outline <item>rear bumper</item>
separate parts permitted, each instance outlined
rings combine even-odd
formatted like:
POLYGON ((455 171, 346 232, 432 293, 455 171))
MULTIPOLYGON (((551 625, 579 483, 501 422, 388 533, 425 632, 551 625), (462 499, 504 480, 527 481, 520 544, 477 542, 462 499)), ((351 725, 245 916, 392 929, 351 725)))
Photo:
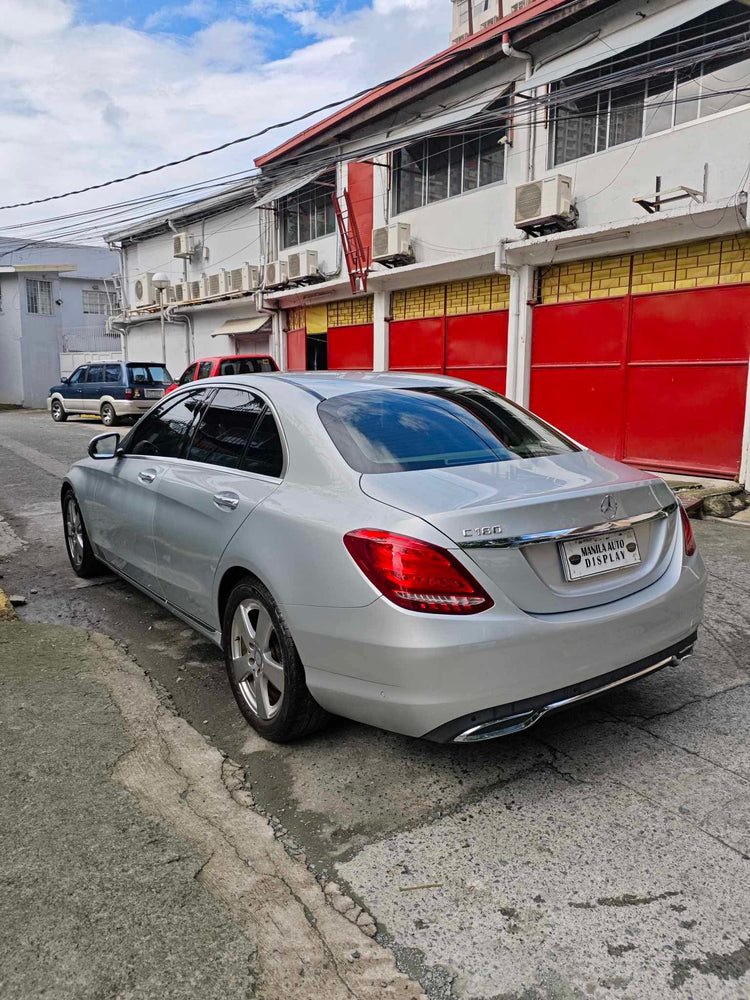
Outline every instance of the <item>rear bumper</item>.
POLYGON ((151 399, 149 400, 112 400, 112 404, 118 416, 135 416, 140 415, 148 411, 159 399, 151 399))
POLYGON ((367 607, 341 609, 287 606, 284 611, 305 667, 308 686, 320 705, 335 714, 408 735, 450 740, 471 726, 462 725, 465 717, 481 716, 480 721, 491 721, 492 713, 528 702, 532 710, 547 707, 574 689, 579 692, 600 687, 603 676, 638 673, 638 663, 654 664, 684 645, 700 625, 706 573, 699 555, 682 562, 678 555, 660 579, 637 594, 594 608, 562 614, 530 615, 512 607, 498 605, 483 614, 463 619, 422 615, 398 609, 382 598, 367 607))
POLYGON ((600 695, 671 665, 676 665, 692 654, 697 635, 696 630, 680 642, 631 664, 587 681, 531 698, 484 710, 451 721, 426 734, 424 738, 438 743, 459 742, 466 743, 484 741, 528 729, 547 715, 600 695))

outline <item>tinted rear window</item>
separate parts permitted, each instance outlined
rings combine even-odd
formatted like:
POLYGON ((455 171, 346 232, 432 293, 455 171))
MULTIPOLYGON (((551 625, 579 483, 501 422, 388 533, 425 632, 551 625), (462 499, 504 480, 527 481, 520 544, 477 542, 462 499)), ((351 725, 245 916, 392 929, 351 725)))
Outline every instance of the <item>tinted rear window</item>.
POLYGON ((270 358, 260 357, 251 357, 249 358, 236 358, 223 360, 220 364, 219 369, 219 375, 240 375, 275 371, 275 364, 270 358))
POLYGON ((490 390, 436 387, 420 389, 373 390, 341 395, 321 402, 318 409, 322 422, 347 463, 360 473, 379 473, 440 468, 549 456, 578 450, 545 424, 490 390))
POLYGON ((172 384, 173 380, 165 366, 156 364, 137 364, 133 363, 127 365, 130 383, 134 385, 139 384, 163 385, 172 384))

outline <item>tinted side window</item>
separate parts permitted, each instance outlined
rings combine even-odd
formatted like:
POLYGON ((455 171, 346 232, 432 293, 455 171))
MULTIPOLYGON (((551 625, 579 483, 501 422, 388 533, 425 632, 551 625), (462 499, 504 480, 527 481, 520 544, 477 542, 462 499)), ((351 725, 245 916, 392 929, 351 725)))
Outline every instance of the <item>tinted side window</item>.
POLYGON ((104 380, 108 383, 121 383, 122 379, 121 367, 118 364, 104 365, 104 380))
POLYGON ((213 398, 193 438, 188 456, 189 460, 233 468, 240 468, 243 456, 252 432, 264 407, 260 399, 249 392, 231 389, 220 389, 213 398))
POLYGON ((87 381, 89 384, 94 382, 98 383, 104 381, 104 365, 91 365, 88 372, 87 381))
POLYGON ((194 363, 193 365, 189 366, 180 378, 178 384, 181 385, 185 384, 190 381, 192 381, 195 373, 196 367, 194 363))
POLYGON ((226 360, 221 362, 220 362, 218 374, 230 376, 240 373, 239 365, 236 361, 226 360))
POLYGON ((75 384, 80 383, 85 381, 85 378, 87 369, 82 367, 78 369, 73 373, 69 379, 69 384, 75 384))
POLYGON ((197 378, 200 379, 206 378, 211 376, 212 362, 202 362, 199 367, 197 378))
POLYGON ((283 466, 283 452, 279 432, 274 418, 270 410, 266 407, 263 412, 250 441, 241 466, 243 470, 266 476, 280 477, 283 466))
POLYGON ((141 420, 122 444, 127 454, 177 458, 184 457, 184 452, 192 431, 201 414, 206 394, 204 389, 193 393, 182 395, 179 399, 163 405, 141 420))

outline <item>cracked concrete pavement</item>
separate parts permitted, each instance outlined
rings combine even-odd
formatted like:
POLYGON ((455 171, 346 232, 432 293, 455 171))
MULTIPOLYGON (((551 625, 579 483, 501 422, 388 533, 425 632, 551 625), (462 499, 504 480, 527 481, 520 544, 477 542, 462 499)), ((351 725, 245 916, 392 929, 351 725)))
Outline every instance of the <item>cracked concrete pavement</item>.
MULTIPOLYGON (((403 974, 435 1000, 569 1000, 583 997, 731 999, 750 997, 750 600, 750 529, 708 521, 694 526, 710 575, 705 628, 693 659, 596 702, 547 720, 526 734, 479 747, 437 747, 339 720, 315 738, 287 747, 270 746, 248 729, 230 699, 219 652, 119 580, 82 587, 67 567, 61 541, 55 468, 77 458, 99 426, 92 421, 53 425, 44 414, 0 414, 0 511, 7 523, 0 535, 0 585, 29 597, 22 614, 29 621, 70 623, 114 637, 167 692, 177 715, 166 714, 163 726, 185 755, 223 752, 241 771, 223 760, 223 795, 239 795, 254 842, 264 829, 319 902, 327 885, 327 914, 370 912, 377 923, 376 941, 390 950, 403 974)), ((204 813, 202 820, 170 791, 168 808, 141 786, 139 756, 125 754, 115 772, 145 814, 192 846, 195 872, 209 855, 207 821, 216 808, 191 779, 187 798, 204 813)), ((232 928, 264 883, 257 871, 247 893, 231 889, 240 871, 228 848, 202 868, 198 884, 232 928)), ((240 923, 253 949, 263 950, 252 926, 240 923)), ((160 764, 165 789, 180 781, 160 764)), ((262 965, 255 956, 247 977, 257 977, 262 965)))

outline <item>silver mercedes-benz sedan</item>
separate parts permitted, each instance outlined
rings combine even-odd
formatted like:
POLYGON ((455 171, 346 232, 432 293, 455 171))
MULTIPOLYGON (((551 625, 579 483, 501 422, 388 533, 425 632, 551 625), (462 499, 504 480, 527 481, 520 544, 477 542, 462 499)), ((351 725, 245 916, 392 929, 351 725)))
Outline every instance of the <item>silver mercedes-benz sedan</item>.
POLYGON ((706 573, 684 511, 662 479, 593 453, 495 392, 452 378, 416 374, 282 373, 210 379, 178 389, 150 410, 123 439, 110 432, 91 441, 88 457, 72 467, 61 489, 67 551, 76 574, 89 577, 106 565, 223 648, 231 690, 250 725, 269 740, 289 740, 315 731, 331 712, 396 732, 443 742, 482 740, 525 729, 545 714, 676 663, 691 652, 701 618, 706 573))

